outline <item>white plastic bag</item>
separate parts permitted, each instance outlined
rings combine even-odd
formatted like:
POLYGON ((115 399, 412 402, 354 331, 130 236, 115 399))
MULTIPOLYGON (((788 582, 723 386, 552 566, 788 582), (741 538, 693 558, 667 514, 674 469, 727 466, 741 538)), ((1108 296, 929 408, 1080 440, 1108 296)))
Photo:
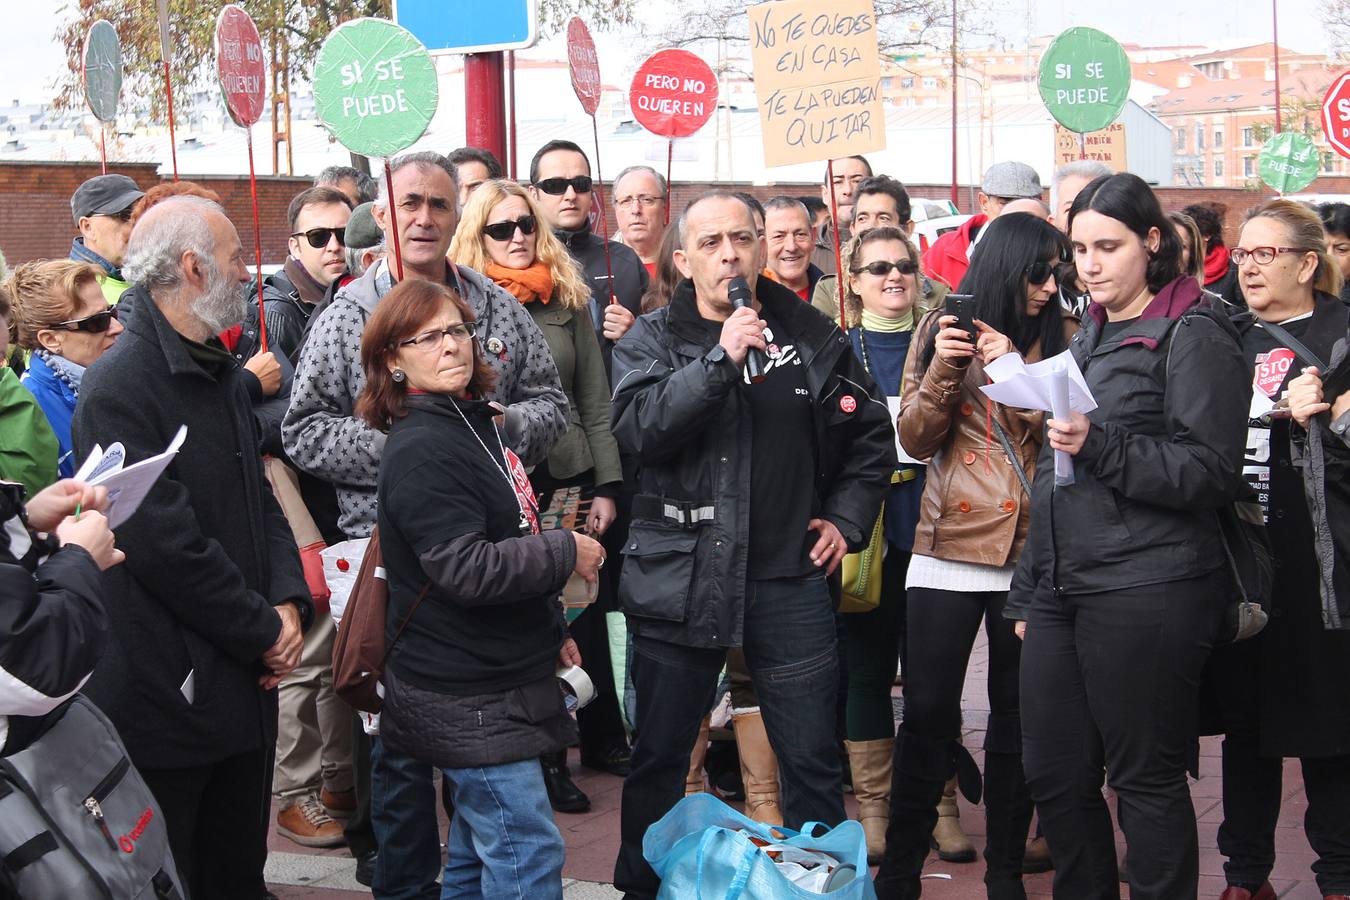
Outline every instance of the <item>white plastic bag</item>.
POLYGON ((325 548, 321 553, 324 575, 331 594, 329 602, 330 611, 336 626, 340 627, 341 621, 351 592, 354 587, 369 540, 367 537, 345 541, 325 548))

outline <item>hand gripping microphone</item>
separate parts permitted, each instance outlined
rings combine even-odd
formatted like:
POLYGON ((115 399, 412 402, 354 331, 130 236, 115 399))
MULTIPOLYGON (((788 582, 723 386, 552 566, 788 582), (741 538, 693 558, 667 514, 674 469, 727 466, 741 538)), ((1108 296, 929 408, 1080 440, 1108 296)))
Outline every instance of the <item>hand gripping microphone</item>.
MULTIPOLYGON (((737 276, 730 283, 728 287, 728 299, 734 309, 750 308, 752 296, 747 280, 741 276, 737 276)), ((752 384, 761 383, 765 378, 764 370, 767 362, 763 352, 756 348, 749 348, 745 364, 745 369, 752 384)))

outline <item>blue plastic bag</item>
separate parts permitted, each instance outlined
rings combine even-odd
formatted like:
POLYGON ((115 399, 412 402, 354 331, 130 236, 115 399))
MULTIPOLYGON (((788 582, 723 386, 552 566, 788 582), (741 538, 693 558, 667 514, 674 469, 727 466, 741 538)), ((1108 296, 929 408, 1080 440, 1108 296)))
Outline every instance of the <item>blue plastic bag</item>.
POLYGON ((866 840, 861 824, 850 819, 827 831, 820 823, 809 823, 801 832, 753 821, 706 792, 684 798, 648 830, 643 839, 643 855, 662 881, 657 900, 803 900, 828 896, 834 900, 877 900, 866 858, 866 840), (770 858, 744 834, 739 833, 741 829, 767 841, 823 851, 854 867, 856 878, 827 895, 796 886, 781 874, 770 858))

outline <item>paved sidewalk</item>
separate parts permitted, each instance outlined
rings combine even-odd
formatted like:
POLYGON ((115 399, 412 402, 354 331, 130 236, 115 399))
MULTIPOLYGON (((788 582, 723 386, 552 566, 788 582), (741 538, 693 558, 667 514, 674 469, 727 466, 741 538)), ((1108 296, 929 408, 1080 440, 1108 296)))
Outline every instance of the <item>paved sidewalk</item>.
MULTIPOLYGON (((579 768, 574 750, 571 763, 576 781, 592 800, 591 812, 580 815, 558 815, 557 820, 567 845, 564 892, 566 900, 607 900, 621 896, 609 886, 618 844, 621 779, 579 768)), ((307 850, 273 834, 267 872, 269 884, 280 900, 346 900, 370 894, 353 879, 354 863, 344 849, 324 851, 307 850)), ((1297 761, 1285 765, 1285 797, 1276 841, 1278 860, 1271 880, 1279 896, 1288 900, 1322 900, 1309 869, 1314 857, 1300 827, 1307 805, 1297 761)), ((1207 738, 1201 745, 1200 780, 1190 786, 1199 824, 1201 884, 1199 893, 1202 898, 1216 898, 1223 892, 1222 859, 1217 850, 1216 834, 1222 816, 1219 741, 1207 738)), ((927 900, 977 900, 984 897, 982 861, 961 865, 941 863, 933 854, 925 870, 924 895, 927 900)), ((986 690, 987 646, 982 632, 972 657, 963 702, 966 731, 964 740, 978 760, 989 711, 986 690)), ((984 827, 982 811, 961 800, 963 827, 982 850, 984 827)), ((1028 897, 1050 898, 1052 874, 1027 877, 1028 897)), ((851 794, 845 800, 851 815, 856 808, 851 794)), ((1124 841, 1117 833, 1118 853, 1124 853, 1124 841)), ((1128 897, 1128 889, 1122 887, 1122 897, 1128 897)))

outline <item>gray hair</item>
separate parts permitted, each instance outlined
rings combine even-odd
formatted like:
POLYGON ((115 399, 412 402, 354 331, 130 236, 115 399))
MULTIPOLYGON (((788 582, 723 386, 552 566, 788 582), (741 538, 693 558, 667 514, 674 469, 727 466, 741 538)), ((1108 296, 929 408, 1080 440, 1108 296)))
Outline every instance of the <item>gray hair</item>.
POLYGON ((687 232, 689 215, 695 207, 705 201, 716 199, 730 199, 736 201, 744 206, 750 218, 753 228, 754 218, 754 210, 744 197, 736 192, 723 189, 714 189, 705 192, 696 197, 687 205, 677 221, 677 226, 681 247, 688 246, 688 237, 687 232))
POLYGON ((359 248, 351 247, 345 247, 344 253, 348 271, 352 277, 357 278, 365 273, 366 268, 363 264, 363 258, 367 252, 373 252, 383 256, 385 252, 385 240, 381 241, 370 247, 359 248))
POLYGON ((763 204, 766 212, 773 210, 785 210, 800 211, 807 221, 809 227, 811 220, 810 214, 804 203, 795 197, 784 195, 780 195, 771 198, 763 204))
POLYGON ((454 166, 444 155, 431 151, 421 151, 402 155, 390 160, 387 166, 388 175, 378 180, 378 194, 373 205, 388 210, 388 183, 397 172, 410 165, 422 167, 439 168, 449 176, 456 194, 458 190, 458 181, 454 166))
POLYGON ((669 189, 666 178, 654 168, 646 165, 634 165, 623 169, 611 183, 612 192, 617 195, 617 188, 625 176, 634 173, 641 172, 649 174, 656 180, 663 200, 667 198, 669 189))
POLYGON ((1059 188, 1064 180, 1074 177, 1083 177, 1090 181, 1103 176, 1110 176, 1115 174, 1114 170, 1102 162, 1094 160, 1076 160, 1059 167, 1053 174, 1050 192, 1050 209, 1052 214, 1057 215, 1059 207, 1059 188))
POLYGON ((315 178, 313 182, 313 186, 335 186, 340 185, 342 181, 349 180, 354 183, 359 199, 357 204, 372 201, 376 194, 377 186, 375 181, 369 174, 351 166, 330 166, 323 169, 315 178))
POLYGON ((156 205, 159 214, 148 214, 139 221, 130 235, 122 269, 124 279, 129 283, 142 285, 154 296, 177 291, 183 280, 182 255, 190 251, 209 265, 214 264, 215 243, 208 222, 207 211, 213 211, 225 216, 225 211, 218 203, 196 196, 184 195, 171 197, 156 205))

